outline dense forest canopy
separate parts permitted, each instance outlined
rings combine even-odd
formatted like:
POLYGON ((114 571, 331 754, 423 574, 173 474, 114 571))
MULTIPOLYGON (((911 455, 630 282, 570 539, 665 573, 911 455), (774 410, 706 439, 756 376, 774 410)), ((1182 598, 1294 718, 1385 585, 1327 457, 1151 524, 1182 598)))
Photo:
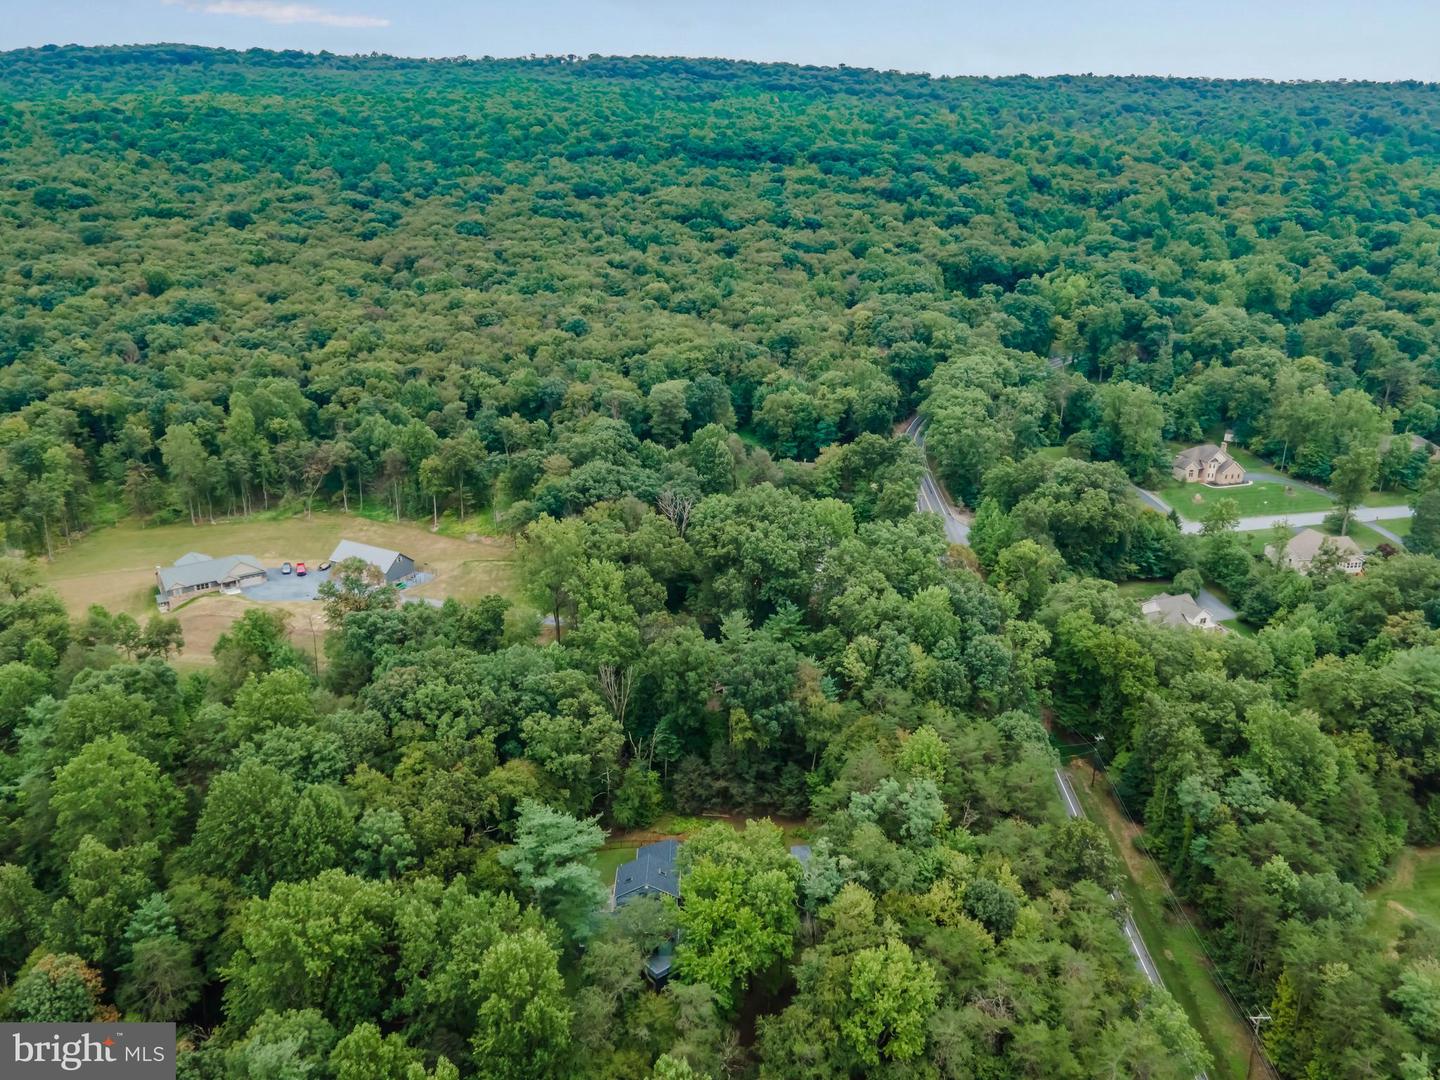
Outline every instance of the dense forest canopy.
POLYGON ((14 1020, 174 1019, 186 1078, 716 1077, 1195 1077, 1219 1049, 1134 963, 1120 925, 1125 868, 1100 823, 1064 816, 1048 725, 1094 745, 1233 994, 1270 1016, 1262 1049, 1284 1077, 1430 1077, 1440 1061, 1440 935, 1421 920, 1383 939, 1364 896, 1403 846, 1440 840, 1440 473, 1410 436, 1440 441, 1440 88, 1419 84, 1286 84, 1137 78, 939 79, 869 71, 658 58, 423 61, 163 46, 0 53, 0 518, 11 557, 0 562, 0 1008, 14 1020), (191 522, 325 508, 514 535, 524 597, 404 605, 349 566, 325 596, 324 662, 293 647, 281 616, 257 603, 218 641, 211 665, 174 667, 176 623, 65 609, 27 560, 104 539, 103 521, 191 522), (1246 545, 1224 501, 1196 537, 1138 501, 1132 488, 1168 474, 1171 448, 1226 432, 1291 480, 1329 485, 1344 516, 1375 488, 1415 507, 1407 551, 1385 549, 1358 578, 1321 559, 1303 573, 1246 545), (680 894, 607 912, 602 840, 680 821, 680 894), (1223 591, 1244 621, 1224 635, 1152 626, 1120 585, 1136 578, 1223 591), (967 548, 914 508, 926 459, 896 425, 918 413, 935 473, 975 517, 967 548), (674 976, 661 992, 645 984, 645 957, 673 950, 674 976))

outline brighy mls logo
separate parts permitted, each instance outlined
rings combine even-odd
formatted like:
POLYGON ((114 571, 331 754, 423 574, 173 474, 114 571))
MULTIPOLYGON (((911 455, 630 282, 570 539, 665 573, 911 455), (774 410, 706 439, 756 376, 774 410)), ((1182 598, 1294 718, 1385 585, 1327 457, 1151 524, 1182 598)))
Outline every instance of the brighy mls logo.
POLYGON ((0 1024, 0 1078, 20 1080, 74 1076, 129 1080, 175 1080, 176 1029, 174 1023, 54 1023, 0 1024))

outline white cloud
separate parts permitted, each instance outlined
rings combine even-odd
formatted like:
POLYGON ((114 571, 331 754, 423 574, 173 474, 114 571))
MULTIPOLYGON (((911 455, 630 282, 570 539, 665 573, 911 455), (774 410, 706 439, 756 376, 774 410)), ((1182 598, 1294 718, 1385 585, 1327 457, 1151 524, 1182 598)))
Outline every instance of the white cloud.
POLYGON ((333 11, 307 4, 282 2, 278 0, 165 0, 170 4, 180 3, 188 10, 208 14, 260 19, 274 24, 287 25, 306 23, 342 28, 381 28, 390 26, 389 18, 333 11))

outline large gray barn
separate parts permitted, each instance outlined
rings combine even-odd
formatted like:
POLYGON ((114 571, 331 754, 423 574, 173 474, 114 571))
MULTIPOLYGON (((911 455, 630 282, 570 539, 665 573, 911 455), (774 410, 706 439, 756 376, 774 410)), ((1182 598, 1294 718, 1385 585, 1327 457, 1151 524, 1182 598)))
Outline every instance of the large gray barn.
POLYGON ((358 558, 376 567, 383 576, 386 584, 392 584, 412 578, 417 571, 413 559, 402 553, 351 540, 341 540, 329 558, 334 564, 346 559, 358 558))

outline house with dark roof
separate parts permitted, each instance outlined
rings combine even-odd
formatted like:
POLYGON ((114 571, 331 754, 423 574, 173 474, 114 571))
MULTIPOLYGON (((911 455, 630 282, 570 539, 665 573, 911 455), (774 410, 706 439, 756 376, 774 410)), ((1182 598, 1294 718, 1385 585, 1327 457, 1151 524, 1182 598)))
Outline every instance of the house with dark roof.
POLYGON ((358 558, 376 568, 386 584, 392 584, 409 579, 416 574, 415 560, 402 553, 351 540, 341 540, 330 556, 330 563, 338 563, 346 559, 358 558))
MULTIPOLYGON (((644 896, 670 896, 678 901, 680 876, 676 864, 679 847, 678 839, 671 838, 643 845, 637 849, 635 858, 617 868, 610 905, 613 910, 644 896)), ((667 941, 645 959, 642 972, 656 989, 663 988, 669 977, 673 960, 673 941, 667 941)))
POLYGON ((1245 482, 1245 470, 1227 453, 1231 435, 1227 432, 1220 446, 1207 443, 1182 451, 1174 459, 1172 465, 1172 475, 1175 480, 1187 483, 1201 483, 1213 486, 1233 486, 1245 482))
POLYGON ((156 601, 160 610, 165 611, 195 596, 214 591, 233 592, 250 585, 260 584, 267 580, 266 572, 260 560, 251 555, 233 555, 216 558, 197 552, 190 552, 178 559, 171 567, 156 567, 157 592, 156 601))
POLYGON ((679 875, 676 864, 680 842, 675 839, 667 839, 640 846, 634 859, 620 866, 617 870, 612 896, 612 907, 618 907, 640 896, 664 894, 679 899, 679 875))

